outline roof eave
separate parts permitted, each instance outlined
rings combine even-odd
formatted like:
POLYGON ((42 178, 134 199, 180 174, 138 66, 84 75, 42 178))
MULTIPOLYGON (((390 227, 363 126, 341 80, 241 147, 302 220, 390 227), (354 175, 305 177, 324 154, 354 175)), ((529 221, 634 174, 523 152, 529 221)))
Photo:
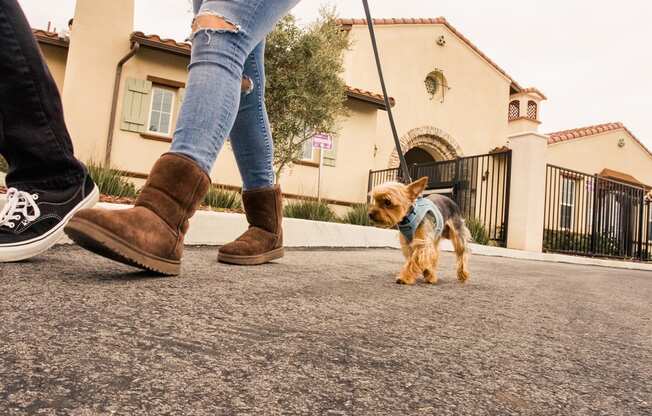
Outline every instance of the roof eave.
POLYGON ((39 43, 45 44, 62 48, 69 49, 69 39, 60 37, 57 33, 52 32, 48 32, 41 30, 32 30, 34 36, 39 43))
MULTIPOLYGON (((387 111, 387 108, 383 99, 377 99, 363 94, 359 94, 351 91, 347 91, 346 94, 349 99, 355 100, 363 102, 367 104, 371 104, 380 110, 387 111)), ((395 100, 391 98, 390 104, 393 108, 395 105, 395 100)))
POLYGON ((155 40, 141 32, 134 32, 129 39, 133 42, 137 42, 142 46, 164 51, 172 53, 180 56, 189 57, 191 53, 190 48, 177 43, 173 44, 165 42, 162 40, 155 40))

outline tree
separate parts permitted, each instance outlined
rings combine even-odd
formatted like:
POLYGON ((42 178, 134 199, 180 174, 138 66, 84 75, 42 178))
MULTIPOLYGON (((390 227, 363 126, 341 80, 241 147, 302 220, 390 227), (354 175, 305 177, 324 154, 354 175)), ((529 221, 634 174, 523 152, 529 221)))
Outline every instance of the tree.
POLYGON ((275 145, 274 163, 278 178, 283 169, 299 157, 304 143, 318 133, 334 134, 337 129, 337 120, 346 114, 346 87, 340 75, 343 71, 343 53, 350 45, 347 35, 336 21, 334 9, 322 9, 319 19, 305 28, 300 27, 294 17, 289 15, 282 19, 268 37, 265 56, 267 80, 266 95, 266 103, 275 145))

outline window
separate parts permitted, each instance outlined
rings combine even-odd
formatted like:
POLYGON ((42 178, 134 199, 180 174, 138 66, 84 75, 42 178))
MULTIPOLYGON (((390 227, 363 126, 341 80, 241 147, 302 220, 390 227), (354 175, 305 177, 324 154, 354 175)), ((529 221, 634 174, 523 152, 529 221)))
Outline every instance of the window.
POLYGON ((172 117, 175 98, 175 92, 174 90, 157 86, 152 87, 152 97, 148 128, 148 132, 160 135, 169 136, 171 132, 172 117))
POLYGON ((520 117, 520 103, 518 100, 514 100, 509 103, 509 108, 508 119, 510 120, 514 120, 520 117))
POLYGON ((302 147, 302 151, 300 155, 300 160, 309 161, 313 161, 314 159, 314 151, 313 146, 312 139, 309 139, 304 142, 302 147))
POLYGON ((560 227, 563 229, 570 229, 572 226, 572 219, 574 208, 576 185, 575 180, 568 178, 563 178, 562 181, 561 197, 560 216, 560 227))
POLYGON ((533 120, 537 120, 537 103, 534 101, 529 101, 528 104, 527 110, 527 114, 528 118, 533 120))

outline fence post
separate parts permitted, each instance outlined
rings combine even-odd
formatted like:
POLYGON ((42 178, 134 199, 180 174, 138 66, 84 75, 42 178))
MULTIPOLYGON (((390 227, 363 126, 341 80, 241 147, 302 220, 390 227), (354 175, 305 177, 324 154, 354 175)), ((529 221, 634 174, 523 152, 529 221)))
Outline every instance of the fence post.
POLYGON ((639 205, 640 205, 638 217, 639 221, 638 238, 638 258, 642 261, 644 260, 643 255, 643 230, 644 230, 643 226, 644 222, 648 219, 643 217, 645 212, 644 208, 645 202, 645 188, 641 192, 641 198, 639 201, 639 205))
POLYGON ((596 246, 598 229, 599 213, 599 209, 598 202, 599 202, 600 184, 599 177, 596 173, 593 177, 594 184, 593 189, 592 214, 591 236, 591 240, 590 251, 593 256, 596 252, 596 246))
POLYGON ((510 189, 509 190, 509 219, 508 224, 507 247, 522 250, 541 253, 543 242, 544 214, 545 180, 547 157, 547 143, 548 137, 534 132, 527 132, 509 136, 509 142, 512 152, 510 189))

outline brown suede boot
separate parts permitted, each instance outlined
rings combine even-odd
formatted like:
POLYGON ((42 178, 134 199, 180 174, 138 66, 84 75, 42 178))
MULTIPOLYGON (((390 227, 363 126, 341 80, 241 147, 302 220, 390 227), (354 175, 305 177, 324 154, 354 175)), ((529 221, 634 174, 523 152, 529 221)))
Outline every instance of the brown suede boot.
POLYGON ((224 246, 219 249, 218 260, 221 262, 240 265, 259 265, 283 257, 284 253, 282 231, 282 195, 279 185, 271 188, 257 189, 243 192, 242 198, 248 222, 250 226, 248 230, 236 240, 224 246))
POLYGON ((189 219, 194 213, 205 196, 210 184, 210 178, 192 159, 179 154, 169 153, 161 156, 152 169, 147 182, 140 192, 134 208, 123 210, 89 209, 79 211, 71 220, 65 228, 66 234, 79 245, 100 255, 122 263, 168 275, 179 274, 185 234, 189 225, 189 219))

